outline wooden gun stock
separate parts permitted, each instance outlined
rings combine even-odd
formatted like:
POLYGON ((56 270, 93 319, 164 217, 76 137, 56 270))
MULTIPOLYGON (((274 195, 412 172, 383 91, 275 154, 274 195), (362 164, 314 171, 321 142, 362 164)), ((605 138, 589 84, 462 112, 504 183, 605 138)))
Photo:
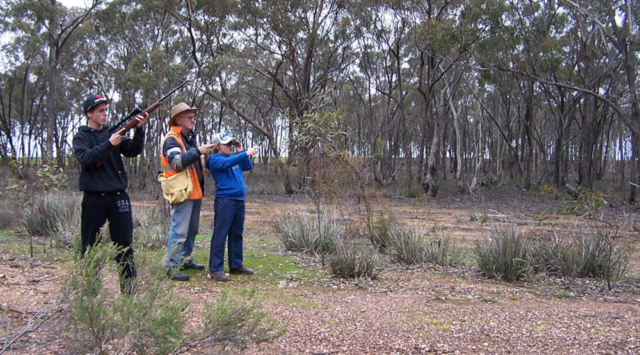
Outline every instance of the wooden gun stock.
MULTIPOLYGON (((134 118, 129 121, 119 130, 114 133, 121 135, 122 135, 126 134, 129 130, 135 127, 139 122, 134 118)), ((143 111, 139 113, 137 113, 133 116, 137 116, 139 114, 141 114, 148 113, 149 115, 154 111, 162 104, 159 100, 152 105, 143 111)))

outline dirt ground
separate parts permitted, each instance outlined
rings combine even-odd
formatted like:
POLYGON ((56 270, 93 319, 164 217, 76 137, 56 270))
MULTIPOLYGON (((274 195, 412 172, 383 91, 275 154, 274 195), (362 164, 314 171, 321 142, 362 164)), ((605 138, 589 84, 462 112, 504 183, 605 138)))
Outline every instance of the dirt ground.
MULTIPOLYGON (((287 212, 313 213, 315 206, 301 197, 263 196, 248 196, 245 241, 247 266, 256 268, 256 276, 235 276, 230 283, 217 283, 207 278, 205 273, 192 273, 192 281, 177 284, 179 292, 191 302, 185 312, 190 327, 203 327, 201 316, 205 301, 212 302, 226 288, 258 287, 261 304, 283 324, 289 324, 286 333, 274 342, 249 348, 246 353, 265 354, 416 354, 431 353, 490 354, 569 353, 594 354, 638 353, 640 348, 640 266, 637 253, 628 269, 628 277, 609 291, 604 282, 595 280, 564 280, 543 278, 511 284, 486 279, 475 270, 472 264, 454 268, 427 266, 408 268, 385 261, 378 280, 344 281, 331 277, 329 270, 321 270, 319 261, 285 252, 273 232, 273 219, 276 213, 287 212), (281 255, 301 269, 314 270, 313 278, 283 271, 283 264, 264 262, 266 255, 281 255)), ((551 232, 562 233, 579 228, 614 228, 637 241, 635 213, 621 210, 608 211, 609 224, 590 221, 585 215, 559 213, 562 205, 546 196, 513 193, 500 199, 480 199, 445 197, 438 199, 386 199, 376 202, 376 208, 393 208, 401 223, 449 235, 467 251, 476 239, 488 237, 494 227, 513 226, 524 232, 551 232)), ((57 300, 65 262, 56 256, 28 257, 28 243, 21 249, 15 247, 16 240, 0 241, 0 270, 1 336, 26 326, 30 318, 57 300)), ((196 243, 196 260, 203 263, 208 255, 212 198, 204 201, 200 236, 196 243)), ((56 337, 54 330, 24 334, 24 341, 16 342, 16 353, 47 353, 38 344, 56 337)), ((361 226, 358 216, 364 206, 353 199, 340 203, 335 212, 361 226)), ((155 201, 133 204, 140 208, 157 205, 155 201)), ((110 287, 118 290, 113 277, 110 287)))

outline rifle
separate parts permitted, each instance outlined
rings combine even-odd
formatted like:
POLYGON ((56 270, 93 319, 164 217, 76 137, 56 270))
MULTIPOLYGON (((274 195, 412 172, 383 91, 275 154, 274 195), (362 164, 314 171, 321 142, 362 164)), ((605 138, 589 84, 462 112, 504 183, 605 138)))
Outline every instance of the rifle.
POLYGON ((137 115, 142 113, 146 113, 150 114, 154 111, 160 106, 163 101, 176 91, 181 88, 189 82, 188 79, 181 84, 173 89, 168 93, 144 110, 142 110, 137 104, 134 108, 129 114, 115 125, 109 128, 109 135, 113 134, 117 130, 116 134, 123 135, 127 133, 127 132, 138 124, 138 120, 132 119, 137 115), (126 121, 127 122, 122 128, 118 130, 119 127, 122 126, 126 121))
MULTIPOLYGON (((139 123, 135 118, 135 116, 142 113, 146 113, 150 114, 154 111, 160 106, 162 102, 172 94, 190 82, 189 80, 186 80, 147 108, 143 111, 137 104, 134 108, 129 114, 115 125, 108 130, 111 136, 114 132, 120 135, 124 135, 125 134, 139 123), (125 123, 127 122, 124 126, 118 130, 119 127, 125 123)), ((99 167, 102 165, 103 161, 101 161, 95 166, 99 167)))

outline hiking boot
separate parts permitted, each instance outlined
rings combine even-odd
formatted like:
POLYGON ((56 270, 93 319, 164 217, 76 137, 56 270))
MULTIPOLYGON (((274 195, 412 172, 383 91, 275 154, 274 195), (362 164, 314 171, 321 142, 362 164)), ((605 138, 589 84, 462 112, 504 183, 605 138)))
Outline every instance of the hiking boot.
POLYGON ((211 277, 212 278, 217 281, 229 281, 230 277, 223 272, 225 271, 210 271, 209 273, 211 277))
POLYGON ((187 281, 190 279, 190 275, 187 274, 180 271, 177 271, 174 275, 172 271, 168 271, 167 274, 172 280, 177 281, 187 281))
POLYGON ((184 264, 181 268, 181 270, 191 269, 200 270, 204 270, 205 268, 206 267, 202 264, 199 264, 192 262, 188 264, 184 264))
POLYGON ((252 269, 242 266, 243 267, 239 268, 230 269, 230 274, 239 274, 250 275, 254 274, 254 271, 252 269))

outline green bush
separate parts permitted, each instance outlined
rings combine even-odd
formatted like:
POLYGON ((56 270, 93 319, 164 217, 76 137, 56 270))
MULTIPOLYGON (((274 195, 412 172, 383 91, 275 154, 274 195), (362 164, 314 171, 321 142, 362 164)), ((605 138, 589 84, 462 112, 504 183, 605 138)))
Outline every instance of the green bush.
POLYGON ((578 193, 577 198, 573 201, 572 201, 564 207, 564 210, 569 213, 581 213, 588 212, 593 214, 597 212, 600 208, 608 204, 604 193, 589 189, 581 189, 578 193))
POLYGON ((115 308, 107 291, 104 287, 104 280, 101 271, 116 255, 116 249, 105 242, 106 247, 101 244, 89 250, 81 260, 77 254, 68 273, 69 278, 65 284, 64 292, 70 295, 71 299, 67 319, 67 323, 70 336, 71 347, 78 352, 96 351, 101 354, 106 353, 108 345, 117 339, 118 322, 114 315, 115 308))
POLYGON ((426 261, 427 243, 423 237, 421 231, 417 229, 407 230, 395 227, 389 231, 389 244, 386 249, 387 253, 391 255, 398 262, 407 265, 413 265, 423 263, 426 261))
POLYGON ((490 238, 477 242, 474 249, 474 253, 477 265, 481 272, 489 278, 511 281, 515 281, 524 278, 532 270, 531 263, 531 256, 533 248, 531 241, 520 234, 518 230, 513 229, 494 229, 491 234, 490 238))
POLYGON ((436 239, 432 239, 428 240, 425 250, 425 261, 436 265, 447 266, 454 265, 460 258, 460 251, 455 244, 452 243, 451 238, 448 236, 442 236, 436 239))
POLYGON ((403 264, 410 265, 425 263, 431 263, 445 266, 453 264, 458 257, 459 251, 451 242, 450 238, 447 235, 436 239, 425 238, 423 232, 417 229, 410 230, 403 228, 396 223, 395 215, 391 212, 381 213, 377 218, 368 218, 366 222, 370 240, 379 251, 392 256, 394 260, 403 264))
POLYGON ((391 245, 391 231, 395 228, 396 222, 395 215, 391 212, 382 212, 378 217, 368 216, 366 224, 370 240, 373 246, 383 253, 387 252, 387 248, 391 245))
POLYGON ((110 243, 100 243, 88 251, 82 259, 76 257, 69 267, 62 292, 70 298, 67 319, 68 348, 62 352, 75 353, 91 353, 108 354, 117 349, 119 353, 153 354, 184 353, 204 348, 218 347, 223 349, 229 346, 243 348, 252 343, 269 342, 282 335, 287 327, 281 326, 255 301, 255 290, 231 295, 226 289, 213 305, 205 304, 204 329, 189 333, 185 332, 185 318, 183 313, 189 303, 187 299, 174 292, 174 283, 167 278, 163 267, 159 266, 152 253, 136 253, 138 276, 136 284, 137 293, 133 296, 123 294, 115 295, 104 284, 103 269, 110 267, 118 250, 110 243))
POLYGON ((295 217, 289 214, 277 214, 275 218, 275 233, 284 245, 286 250, 300 252, 305 252, 310 251, 309 244, 310 246, 309 240, 312 233, 312 222, 310 222, 307 216, 297 215, 295 217))
POLYGON ((32 198, 30 205, 26 210, 24 217, 23 224, 31 236, 46 236, 51 238, 54 245, 65 247, 71 245, 76 237, 80 235, 81 203, 80 198, 74 195, 69 195, 55 191, 36 197, 32 198))
POLYGON ((136 260, 139 280, 145 280, 145 289, 134 297, 123 295, 116 297, 104 285, 102 270, 116 257, 117 249, 110 243, 100 243, 89 250, 82 259, 76 257, 68 273, 68 278, 64 290, 71 298, 67 321, 71 348, 76 352, 87 352, 110 353, 115 348, 140 354, 153 353, 168 353, 181 346, 185 339, 181 314, 188 304, 186 300, 174 294, 171 283, 164 278, 164 271, 150 268, 152 261, 138 254, 136 260))
POLYGON ((321 250, 321 239, 322 241, 322 249, 326 254, 330 254, 334 252, 336 247, 336 242, 343 239, 345 234, 345 228, 339 219, 328 217, 325 213, 320 218, 320 229, 316 217, 300 214, 277 214, 275 220, 275 228, 276 234, 287 250, 315 254, 319 254, 321 250), (322 238, 319 237, 322 232, 322 238))
POLYGON ((377 278, 377 270, 376 272, 377 259, 375 253, 368 248, 355 246, 353 243, 343 244, 345 243, 339 243, 336 248, 336 252, 331 257, 329 262, 333 274, 339 277, 347 279, 350 278, 361 278, 363 277, 371 279, 377 278))
POLYGON ((204 321, 205 327, 199 345, 204 347, 219 346, 224 349, 229 346, 244 350, 249 343, 256 343, 270 342, 281 336, 286 330, 287 326, 278 324, 267 312, 263 311, 260 305, 255 298, 255 289, 243 290, 233 293, 225 289, 213 305, 206 304, 204 321))
POLYGON ((411 198, 417 198, 424 197, 425 193, 424 192, 424 188, 419 184, 412 184, 407 186, 403 187, 399 194, 404 197, 411 198))
POLYGON ((615 238, 607 233, 590 231, 585 233, 573 233, 565 237, 539 238, 535 239, 536 259, 536 264, 540 266, 545 273, 554 276, 566 276, 580 278, 590 277, 607 279, 614 281, 622 277, 628 266, 632 250, 621 238, 615 238))

